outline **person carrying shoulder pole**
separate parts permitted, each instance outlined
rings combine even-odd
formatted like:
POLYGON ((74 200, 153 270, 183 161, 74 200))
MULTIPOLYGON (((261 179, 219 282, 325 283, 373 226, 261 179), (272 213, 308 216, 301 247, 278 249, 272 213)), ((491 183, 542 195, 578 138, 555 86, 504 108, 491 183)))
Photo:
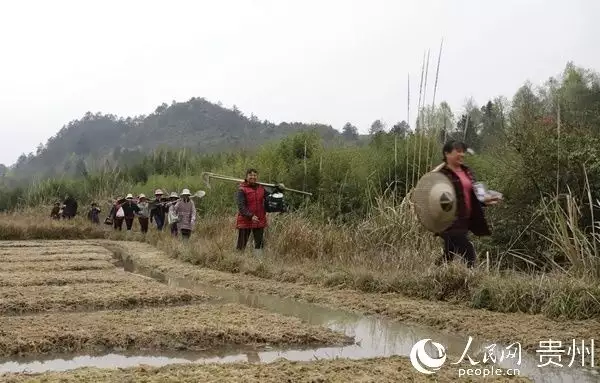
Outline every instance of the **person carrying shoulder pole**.
POLYGON ((133 196, 130 192, 126 197, 126 202, 122 206, 125 215, 124 215, 127 231, 131 231, 134 220, 136 214, 139 213, 140 209, 137 204, 133 200, 133 196))
POLYGON ((180 195, 181 199, 177 201, 174 207, 174 211, 178 218, 178 223, 177 221, 178 228, 181 233, 182 239, 188 240, 194 227, 196 219, 196 209, 194 201, 192 201, 190 197, 191 195, 189 189, 184 189, 180 195))
POLYGON ((170 231, 172 236, 178 236, 178 217, 175 211, 175 205, 179 198, 178 194, 172 191, 169 197, 169 202, 166 204, 168 211, 167 215, 168 223, 170 227, 170 231))
POLYGON ((153 206, 150 212, 150 223, 154 222, 158 231, 162 231, 164 227, 166 216, 167 211, 166 202, 163 198, 164 192, 160 189, 156 189, 154 195, 155 193, 155 199, 153 202, 153 206))
POLYGON ((138 203, 139 211, 137 212, 138 218, 140 224, 141 232, 144 233, 148 232, 149 223, 150 209, 149 204, 145 195, 146 194, 140 194, 138 198, 138 203))
MULTIPOLYGON (((236 248, 239 251, 245 251, 250 234, 253 234, 254 245, 256 253, 261 253, 264 246, 264 230, 268 225, 267 218, 267 214, 265 206, 266 198, 272 190, 269 190, 258 183, 258 171, 253 168, 246 170, 246 175, 244 181, 240 184, 236 195, 236 199, 238 210, 236 220, 236 227, 238 230, 238 236, 236 248)), ((284 184, 275 184, 275 188, 284 187, 284 184)))

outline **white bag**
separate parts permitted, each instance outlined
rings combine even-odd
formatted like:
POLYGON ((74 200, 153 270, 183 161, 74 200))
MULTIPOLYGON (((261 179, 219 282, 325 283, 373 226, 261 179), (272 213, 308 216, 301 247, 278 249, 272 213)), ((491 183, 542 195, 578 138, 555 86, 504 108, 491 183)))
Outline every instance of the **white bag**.
POLYGON ((171 207, 168 212, 168 223, 170 224, 177 223, 179 219, 178 215, 173 207, 171 207))
POLYGON ((122 207, 119 207, 118 211, 116 213, 116 217, 124 217, 124 211, 122 207))

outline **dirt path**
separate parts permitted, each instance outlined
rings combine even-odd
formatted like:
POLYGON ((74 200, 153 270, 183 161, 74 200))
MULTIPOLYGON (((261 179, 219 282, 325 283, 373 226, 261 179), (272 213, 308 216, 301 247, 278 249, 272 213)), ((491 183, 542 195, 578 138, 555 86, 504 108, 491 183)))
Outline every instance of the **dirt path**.
MULTIPOLYGON (((193 279, 216 286, 233 288, 292 298, 333 308, 344 309, 365 314, 378 314, 391 319, 413 324, 426 325, 445 332, 482 338, 489 341, 507 343, 520 342, 523 348, 533 352, 539 348, 540 341, 555 340, 562 340, 564 344, 571 344, 573 339, 579 342, 583 340, 587 342, 600 334, 600 320, 562 321, 551 320, 541 315, 531 315, 519 313, 508 314, 469 308, 463 305, 409 299, 396 294, 369 294, 352 290, 327 289, 319 286, 277 282, 245 275, 225 273, 199 267, 170 258, 166 254, 147 244, 136 242, 104 241, 94 241, 133 259, 139 264, 152 269, 158 273, 167 273, 193 279)), ((600 354, 600 342, 595 342, 596 354, 600 354)))

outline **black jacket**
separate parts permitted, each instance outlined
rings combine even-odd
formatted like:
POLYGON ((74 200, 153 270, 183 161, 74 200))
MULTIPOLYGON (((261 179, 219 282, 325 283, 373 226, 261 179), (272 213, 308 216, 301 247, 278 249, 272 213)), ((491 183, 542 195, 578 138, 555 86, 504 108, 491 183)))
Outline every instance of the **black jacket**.
POLYGON ((69 217, 73 217, 77 214, 77 210, 78 206, 77 201, 72 197, 67 197, 63 203, 65 207, 63 210, 63 215, 69 217))
MULTIPOLYGON (((484 211, 484 204, 479 201, 473 189, 471 189, 471 212, 470 216, 466 216, 466 209, 465 198, 461 182, 457 175, 449 167, 445 166, 439 170, 450 179, 454 187, 457 200, 457 210, 456 219, 450 227, 443 232, 449 234, 462 234, 470 231, 477 236, 487 236, 492 234, 488 226, 484 211)), ((461 165, 462 169, 470 178, 473 185, 476 181, 475 176, 470 168, 465 165, 461 165)))
POLYGON ((135 203, 128 201, 124 203, 120 206, 122 207, 124 212, 124 216, 127 218, 134 218, 135 214, 136 213, 140 211, 140 208, 135 203))
POLYGON ((163 223, 165 218, 168 208, 166 205, 167 200, 161 199, 155 199, 152 203, 153 206, 150 211, 150 218, 152 221, 155 217, 159 217, 163 223))

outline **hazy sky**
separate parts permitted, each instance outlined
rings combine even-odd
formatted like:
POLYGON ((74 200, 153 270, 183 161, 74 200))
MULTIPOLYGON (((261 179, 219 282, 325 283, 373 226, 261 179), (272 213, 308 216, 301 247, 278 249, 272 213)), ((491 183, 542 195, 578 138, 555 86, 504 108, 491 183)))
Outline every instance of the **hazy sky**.
POLYGON ((497 95, 511 97, 524 80, 540 83, 561 71, 570 59, 580 66, 600 70, 600 0, 506 0, 502 1, 468 0, 387 0, 314 0, 110 1, 4 1, 0 7, 0 129, 0 163, 12 164, 20 154, 34 151, 65 124, 89 111, 129 116, 151 113, 161 102, 184 101, 196 96, 231 107, 234 103, 245 113, 275 122, 288 121, 323 122, 339 130, 349 120, 365 133, 373 120, 380 118, 390 126, 407 116, 407 73, 411 75, 411 121, 417 104, 419 75, 424 50, 431 48, 429 85, 426 96, 430 103, 440 39, 444 37, 437 101, 448 100, 456 115, 471 96, 480 104, 497 95))

